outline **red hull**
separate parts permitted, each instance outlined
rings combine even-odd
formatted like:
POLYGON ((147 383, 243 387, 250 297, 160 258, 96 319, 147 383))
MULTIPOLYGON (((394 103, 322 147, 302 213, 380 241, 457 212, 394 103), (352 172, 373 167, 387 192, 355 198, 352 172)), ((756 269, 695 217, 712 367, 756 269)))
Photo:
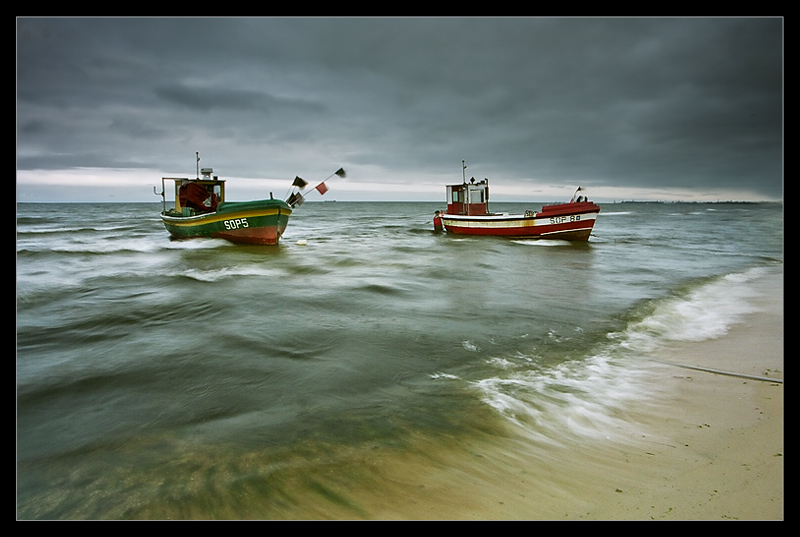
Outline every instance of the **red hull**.
POLYGON ((446 231, 453 234, 481 236, 494 236, 514 238, 546 238, 573 241, 584 241, 588 240, 592 231, 592 227, 569 225, 548 226, 546 229, 536 230, 532 230, 523 227, 507 229, 476 228, 462 227, 450 225, 446 227, 446 231))
POLYGON ((600 210, 599 206, 589 202, 581 202, 547 206, 539 213, 528 213, 524 215, 494 214, 474 215, 455 215, 444 213, 436 216, 434 220, 435 229, 442 229, 450 233, 464 235, 511 237, 515 238, 545 238, 575 241, 587 241, 593 229, 596 217, 600 210))
POLYGON ((247 229, 243 229, 232 231, 228 231, 211 234, 211 237, 223 239, 236 243, 243 244, 272 245, 278 244, 283 230, 279 231, 277 227, 264 227, 266 228, 247 229))
MULTIPOLYGON (((467 181, 465 173, 466 166, 462 159, 462 184, 446 185, 447 199, 447 210, 443 213, 436 211, 434 218, 434 229, 460 235, 495 236, 521 238, 547 238, 574 241, 587 241, 591 234, 600 207, 581 195, 576 200, 574 195, 571 202, 544 206, 539 213, 528 211, 521 215, 493 213, 488 210, 489 190, 489 180, 476 181, 474 177, 467 181)), ((575 195, 583 189, 578 186, 575 195)))

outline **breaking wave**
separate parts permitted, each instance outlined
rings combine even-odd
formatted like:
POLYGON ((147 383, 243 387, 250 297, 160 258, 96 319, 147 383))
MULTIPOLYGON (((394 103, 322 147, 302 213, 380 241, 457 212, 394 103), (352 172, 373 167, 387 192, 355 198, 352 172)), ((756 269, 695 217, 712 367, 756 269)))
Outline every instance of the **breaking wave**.
POLYGON ((630 434, 631 423, 626 417, 633 405, 656 404, 658 395, 668 389, 652 373, 653 364, 645 360, 660 348, 672 342, 694 342, 721 337, 745 315, 758 311, 752 300, 760 295, 752 283, 767 274, 768 268, 756 268, 743 273, 730 274, 703 282, 667 298, 653 300, 633 313, 624 329, 609 333, 588 352, 576 350, 575 355, 552 366, 542 366, 545 357, 534 354, 491 358, 486 361, 498 374, 473 382, 484 402, 497 412, 522 429, 526 435, 546 443, 562 443, 577 438, 611 438, 618 434, 630 434))

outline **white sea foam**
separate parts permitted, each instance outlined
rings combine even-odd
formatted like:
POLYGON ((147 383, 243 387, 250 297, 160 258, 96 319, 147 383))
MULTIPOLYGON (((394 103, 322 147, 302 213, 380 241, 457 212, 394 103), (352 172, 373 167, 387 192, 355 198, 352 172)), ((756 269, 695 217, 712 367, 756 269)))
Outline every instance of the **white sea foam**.
POLYGON ((82 240, 74 240, 62 243, 49 248, 52 252, 69 253, 105 254, 129 251, 147 253, 156 251, 160 248, 151 241, 144 239, 132 239, 124 241, 100 239, 86 239, 82 240))
POLYGON ((543 442, 563 442, 577 437, 610 438, 619 433, 630 434, 631 423, 625 418, 631 409, 641 405, 656 404, 658 392, 669 388, 652 376, 651 363, 638 360, 670 341, 698 341, 722 336, 746 314, 758 311, 751 301, 758 294, 750 283, 764 274, 763 269, 756 269, 743 273, 732 274, 712 280, 679 296, 656 300, 650 313, 630 323, 624 330, 608 334, 607 342, 587 351, 585 355, 549 368, 537 367, 530 362, 511 357, 490 357, 486 363, 497 371, 497 375, 474 383, 485 403, 519 427, 524 434, 543 442))
POLYGON ((480 352, 480 348, 477 344, 470 340, 464 340, 466 341, 462 341, 462 347, 466 350, 470 351, 471 352, 480 352))
POLYGON ((570 246, 573 244, 569 241, 562 240, 544 239, 517 239, 512 241, 516 244, 519 244, 529 246, 551 247, 566 246, 570 246))
MULTIPOLYGON (((132 252, 149 253, 161 250, 201 250, 231 247, 232 243, 222 239, 202 238, 176 241, 168 240, 154 240, 150 237, 144 236, 142 237, 126 238, 122 240, 117 237, 93 237, 75 238, 53 245, 48 245, 48 249, 53 252, 70 253, 111 254, 119 252, 132 252)), ((18 250, 26 244, 18 242, 18 250)))
POLYGON ((458 380, 459 378, 458 376, 451 374, 440 372, 436 372, 438 373, 431 374, 430 377, 431 378, 435 380, 440 379, 454 380, 458 380))
POLYGON ((223 239, 205 238, 193 238, 193 239, 169 241, 165 244, 162 243, 162 247, 169 250, 194 250, 209 249, 234 246, 233 244, 223 239))
POLYGON ((711 281, 682 295, 664 299, 656 303, 653 311, 642 319, 631 323, 624 332, 609 334, 610 339, 618 340, 621 346, 635 352, 649 352, 666 342, 677 341, 700 341, 721 337, 746 314, 758 311, 752 300, 758 293, 749 283, 764 274, 764 269, 754 269, 744 273, 730 274, 711 281))
POLYGON ((644 373, 631 369, 625 369, 614 363, 609 356, 597 355, 584 360, 568 362, 548 370, 535 369, 519 370, 509 375, 505 369, 501 375, 479 381, 475 385, 481 392, 484 401, 500 414, 519 427, 522 433, 538 441, 549 443, 560 443, 576 438, 608 438, 621 433, 629 434, 629 425, 624 418, 626 406, 640 402, 649 395, 643 383, 639 381, 644 373))
POLYGON ((179 273, 180 275, 200 281, 205 282, 215 282, 233 277, 252 276, 270 276, 278 274, 279 270, 268 267, 252 265, 251 266, 243 265, 245 266, 226 267, 215 269, 189 269, 179 273))

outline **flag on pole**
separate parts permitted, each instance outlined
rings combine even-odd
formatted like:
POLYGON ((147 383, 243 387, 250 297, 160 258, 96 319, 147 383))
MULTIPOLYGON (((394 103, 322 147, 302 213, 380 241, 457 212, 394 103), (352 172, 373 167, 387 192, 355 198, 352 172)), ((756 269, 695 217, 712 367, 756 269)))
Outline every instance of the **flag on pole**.
POLYGON ((314 188, 322 195, 324 195, 328 190, 327 185, 326 187, 325 182, 323 182, 318 185, 314 188))
POLYGON ((304 197, 298 192, 294 192, 287 200, 287 204, 293 208, 301 205, 304 201, 304 197))
POLYGON ((303 179, 298 176, 296 176, 292 185, 294 187, 304 188, 308 183, 303 179))

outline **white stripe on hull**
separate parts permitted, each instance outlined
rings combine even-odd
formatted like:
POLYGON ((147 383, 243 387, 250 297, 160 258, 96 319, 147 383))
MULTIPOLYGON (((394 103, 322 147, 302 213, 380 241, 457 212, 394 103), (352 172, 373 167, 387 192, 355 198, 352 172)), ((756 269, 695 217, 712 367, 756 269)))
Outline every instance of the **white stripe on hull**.
POLYGON ((540 214, 529 216, 502 214, 475 216, 441 214, 441 219, 444 229, 449 233, 465 235, 499 236, 513 238, 547 238, 574 241, 588 241, 597 216, 596 212, 549 216, 540 214))
POLYGON ((442 220, 445 227, 473 228, 482 229, 498 229, 527 228, 553 226, 576 223, 584 223, 588 225, 582 227, 592 227, 598 213, 585 213, 550 217, 524 217, 509 215, 477 216, 451 215, 441 215, 442 220))

